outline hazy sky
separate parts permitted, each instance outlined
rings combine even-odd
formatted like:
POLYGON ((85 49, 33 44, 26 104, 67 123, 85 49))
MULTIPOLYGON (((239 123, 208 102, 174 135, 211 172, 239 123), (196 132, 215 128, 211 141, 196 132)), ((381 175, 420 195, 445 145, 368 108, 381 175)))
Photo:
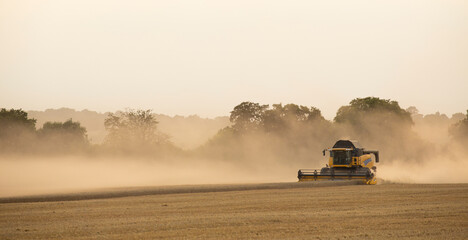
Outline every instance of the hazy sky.
POLYGON ((280 103, 292 103, 319 107, 326 118, 332 119, 339 107, 358 97, 375 96, 399 101, 403 108, 413 105, 426 114, 438 111, 449 114, 468 110, 468 0, 417 1, 333 0, 278 1, 270 0, 202 1, 190 0, 182 1, 50 0, 0 0, 0 107, 34 110, 64 107, 102 111, 113 111, 126 108, 149 108, 158 113, 186 115, 193 114, 209 117, 229 114, 233 107, 243 101, 253 101, 265 104, 280 103))

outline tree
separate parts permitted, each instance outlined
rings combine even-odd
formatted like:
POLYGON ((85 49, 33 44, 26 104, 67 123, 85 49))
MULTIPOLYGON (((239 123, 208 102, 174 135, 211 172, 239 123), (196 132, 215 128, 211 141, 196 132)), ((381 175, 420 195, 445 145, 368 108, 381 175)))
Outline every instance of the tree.
POLYGON ((232 112, 231 110, 230 120, 233 124, 233 128, 238 131, 254 130, 258 130, 261 126, 263 122, 265 110, 270 106, 266 105, 261 105, 258 103, 247 102, 243 102, 236 106, 232 112))
POLYGON ((3 107, 0 111, 0 149, 11 151, 25 151, 30 150, 31 143, 34 139, 36 130, 35 128, 36 120, 28 118, 28 114, 21 109, 13 109, 7 110, 3 107))
POLYGON ((340 107, 334 120, 339 123, 349 122, 354 123, 369 117, 370 114, 374 115, 376 114, 381 115, 384 117, 389 117, 393 119, 397 118, 407 124, 413 124, 410 113, 406 111, 399 106, 398 102, 387 99, 382 99, 374 97, 367 97, 365 98, 357 98, 351 101, 349 105, 340 107))
POLYGON ((406 111, 410 113, 412 115, 417 115, 419 114, 419 110, 414 106, 411 106, 407 108, 406 111))
POLYGON ((414 123, 418 123, 424 120, 424 116, 418 112, 420 111, 414 106, 411 106, 407 108, 406 111, 407 112, 409 113, 414 123))
POLYGON ((262 105, 258 103, 244 102, 236 106, 231 113, 230 120, 234 124, 221 130, 206 144, 199 150, 206 154, 223 159, 231 159, 235 161, 241 160, 252 163, 258 162, 260 157, 274 161, 309 161, 312 152, 319 153, 322 147, 323 141, 333 137, 331 128, 331 123, 325 120, 321 114, 320 110, 314 107, 309 107, 293 104, 273 104, 271 108, 267 105, 262 105))
POLYGON ((468 143, 468 109, 465 118, 454 124, 450 127, 449 131, 453 138, 457 141, 463 143, 468 143))
POLYGON ((351 101, 349 105, 340 107, 335 118, 334 119, 336 123, 348 125, 350 130, 359 138, 367 136, 370 134, 394 134, 398 132, 410 131, 413 123, 410 113, 406 111, 399 106, 398 102, 374 97, 368 97, 364 98, 357 98, 351 101))
POLYGON ((89 143, 86 132, 86 128, 82 127, 79 122, 74 122, 70 119, 64 122, 48 122, 44 123, 42 128, 38 130, 39 137, 40 137, 43 150, 47 150, 51 152, 59 152, 68 151, 83 150, 89 143))
POLYGON ((36 119, 32 119, 28 118, 28 114, 24 111, 21 109, 13 109, 7 110, 3 107, 0 111, 0 136, 10 131, 20 128, 23 130, 34 131, 35 129, 36 119))
POLYGON ((129 151, 131 152, 144 150, 145 151, 149 151, 156 146, 167 142, 168 137, 165 135, 157 131, 157 125, 158 123, 151 110, 134 110, 130 109, 123 112, 119 112, 115 114, 110 113, 105 120, 104 124, 108 134, 105 139, 106 144, 124 151, 129 151))
POLYGON ((284 106, 281 104, 273 104, 273 108, 265 111, 263 121, 265 130, 269 132, 282 132, 288 130, 293 126, 304 128, 308 125, 317 120, 324 120, 320 110, 314 107, 309 108, 305 106, 293 104, 288 104, 284 106))

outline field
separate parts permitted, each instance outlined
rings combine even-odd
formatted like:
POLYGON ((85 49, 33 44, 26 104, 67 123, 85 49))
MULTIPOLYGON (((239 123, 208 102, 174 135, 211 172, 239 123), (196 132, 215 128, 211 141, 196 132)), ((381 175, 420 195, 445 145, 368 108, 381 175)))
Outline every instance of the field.
POLYGON ((113 189, 83 193, 0 199, 0 239, 153 239, 157 238, 240 239, 252 238, 259 239, 390 239, 404 238, 425 239, 466 239, 468 235, 468 184, 382 184, 373 186, 346 184, 337 185, 308 183, 273 183, 269 184, 207 185, 143 188, 113 189))

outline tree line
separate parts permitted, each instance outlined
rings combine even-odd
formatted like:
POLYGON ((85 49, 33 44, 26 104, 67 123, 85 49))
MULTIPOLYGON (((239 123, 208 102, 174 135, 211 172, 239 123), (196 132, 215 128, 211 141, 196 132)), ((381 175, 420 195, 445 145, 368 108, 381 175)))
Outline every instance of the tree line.
POLYGON ((111 153, 146 154, 156 153, 160 150, 167 146, 172 147, 167 136, 159 132, 156 127, 158 123, 150 110, 128 110, 109 114, 105 120, 104 124, 108 133, 103 144, 97 145, 91 144, 87 136, 87 130, 80 123, 70 119, 64 122, 45 122, 41 128, 36 129, 36 120, 28 117, 27 113, 21 109, 12 109, 8 110, 4 108, 0 110, 0 149, 2 153, 39 153, 48 154, 79 153, 111 153))
MULTIPOLYGON (((250 102, 244 102, 236 106, 231 113, 230 118, 232 125, 223 129, 212 139, 202 147, 199 151, 214 158, 220 159, 244 160, 248 162, 255 162, 267 159, 266 162, 302 162, 307 163, 314 159, 320 159, 320 153, 323 148, 331 147, 337 139, 356 139, 366 148, 379 150, 388 159, 395 159, 413 162, 421 162, 438 154, 433 144, 423 139, 412 130, 414 123, 410 112, 400 107, 397 101, 372 97, 354 99, 347 105, 339 108, 333 121, 326 120, 318 108, 291 104, 284 105, 280 104, 266 105, 250 102)), ((453 143, 468 142, 468 114, 464 119, 453 125, 450 129, 453 143)))
MULTIPOLYGON (((337 139, 346 138, 359 140, 365 147, 381 150, 389 157, 417 161, 433 153, 430 145, 416 135, 412 129, 413 122, 411 114, 415 109, 403 110, 396 101, 372 97, 354 99, 348 105, 340 107, 333 121, 326 120, 318 108, 292 104, 282 104, 264 105, 252 102, 243 102, 233 108, 230 114, 231 125, 222 129, 209 141, 195 150, 183 151, 170 142, 170 137, 158 130, 158 122, 151 110, 127 110, 109 114, 105 119, 104 124, 107 134, 102 144, 91 144, 88 139, 86 130, 80 123, 70 119, 64 122, 45 122, 41 128, 36 129, 36 120, 29 118, 26 112, 20 109, 0 109, 0 152, 5 153, 38 153, 49 154, 78 153, 131 154, 157 156, 180 154, 191 154, 204 157, 248 162, 263 159, 270 161, 307 161, 325 147, 331 146, 337 139)), ((468 143, 468 111, 466 117, 450 127, 450 133, 454 142, 468 143)))

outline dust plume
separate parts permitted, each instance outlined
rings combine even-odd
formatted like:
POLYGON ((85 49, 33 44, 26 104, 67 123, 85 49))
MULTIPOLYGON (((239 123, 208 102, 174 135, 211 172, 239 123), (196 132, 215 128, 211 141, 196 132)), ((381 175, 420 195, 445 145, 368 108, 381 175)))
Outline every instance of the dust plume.
POLYGON ((118 157, 110 158, 84 158, 76 157, 35 157, 0 159, 0 197, 42 194, 63 193, 81 191, 89 191, 107 188, 146 186, 201 184, 246 183, 261 183, 291 181, 295 180, 295 169, 287 170, 279 166, 272 165, 261 169, 246 168, 238 164, 220 161, 215 162, 201 159, 197 159, 169 161, 152 161, 148 159, 142 159, 118 157))
POLYGON ((403 161, 396 160, 389 163, 384 163, 379 166, 378 177, 388 182, 403 183, 458 183, 468 183, 468 176, 467 172, 468 166, 468 161, 460 161, 444 158, 432 158, 427 162, 420 164, 410 163, 406 163, 403 161))
POLYGON ((379 167, 378 176, 383 179, 391 182, 410 183, 468 183, 468 151, 464 145, 457 142, 453 139, 445 144, 431 144, 433 148, 430 155, 426 155, 425 158, 419 161, 415 162, 399 159, 390 159, 387 161, 381 163, 379 167))

